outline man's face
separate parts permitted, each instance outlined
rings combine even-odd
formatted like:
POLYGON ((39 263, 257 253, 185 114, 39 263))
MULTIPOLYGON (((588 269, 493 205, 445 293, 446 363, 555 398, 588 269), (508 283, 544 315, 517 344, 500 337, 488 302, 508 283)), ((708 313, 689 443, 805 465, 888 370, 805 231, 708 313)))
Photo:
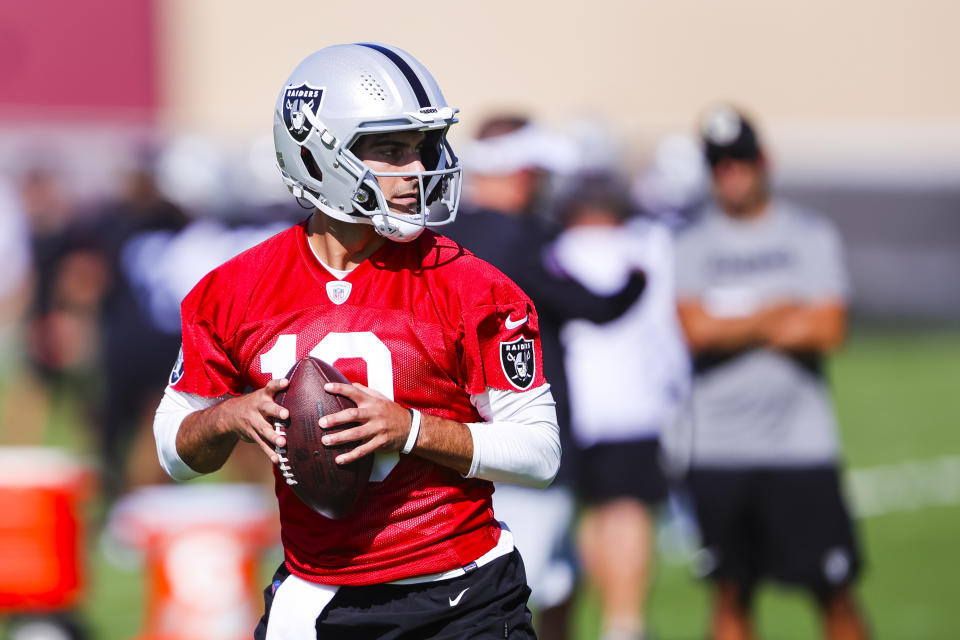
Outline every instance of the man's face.
POLYGON ((766 200, 767 195, 766 172, 762 160, 754 161, 747 161, 727 158, 719 161, 712 171, 712 176, 715 195, 719 205, 728 213, 735 216, 748 215, 766 200))
MULTIPOLYGON (((413 131, 402 131, 367 135, 360 138, 352 148, 353 153, 371 169, 381 172, 415 172, 424 171, 422 160, 422 146, 425 136, 423 132, 413 131)), ((419 181, 414 175, 402 177, 378 177, 378 182, 391 211, 404 214, 418 214, 420 206, 419 181)))

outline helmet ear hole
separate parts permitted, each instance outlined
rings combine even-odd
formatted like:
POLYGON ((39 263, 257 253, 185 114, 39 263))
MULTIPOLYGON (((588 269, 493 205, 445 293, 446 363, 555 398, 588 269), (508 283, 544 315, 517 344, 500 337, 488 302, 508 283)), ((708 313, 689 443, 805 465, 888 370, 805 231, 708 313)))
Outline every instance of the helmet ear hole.
POLYGON ((305 146, 300 146, 300 155, 303 162, 309 175, 318 182, 322 183, 322 173, 317 164, 313 155, 305 146))
POLYGON ((445 132, 435 131, 427 131, 422 145, 421 158, 424 167, 428 170, 434 170, 439 168, 440 160, 442 153, 443 136, 445 132))

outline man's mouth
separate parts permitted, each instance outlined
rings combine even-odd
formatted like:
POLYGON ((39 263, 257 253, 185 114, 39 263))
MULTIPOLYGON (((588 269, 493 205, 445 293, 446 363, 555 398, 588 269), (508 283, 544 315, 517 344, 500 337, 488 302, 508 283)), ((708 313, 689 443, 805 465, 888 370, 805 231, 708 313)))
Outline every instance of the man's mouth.
POLYGON ((390 209, 397 213, 408 215, 412 215, 419 212, 420 204, 419 192, 414 192, 407 194, 402 194, 394 195, 389 201, 390 209))
POLYGON ((419 207, 419 194, 415 192, 411 194, 397 195, 392 198, 391 203, 392 206, 402 209, 404 213, 414 213, 419 207))

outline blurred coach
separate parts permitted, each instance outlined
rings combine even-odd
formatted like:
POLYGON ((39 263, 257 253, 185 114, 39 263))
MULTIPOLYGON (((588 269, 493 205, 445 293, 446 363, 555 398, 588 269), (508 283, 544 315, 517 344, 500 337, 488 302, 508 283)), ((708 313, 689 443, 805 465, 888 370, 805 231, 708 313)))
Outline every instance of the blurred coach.
POLYGON ((866 638, 868 630, 851 591, 860 563, 851 523, 839 486, 836 424, 823 370, 823 356, 843 343, 846 326, 847 281, 839 235, 824 217, 771 196, 765 156, 753 126, 741 113, 725 105, 706 113, 701 132, 714 187, 715 206, 709 206, 700 220, 681 234, 676 247, 678 310, 694 363, 689 445, 689 481, 704 544, 702 571, 715 583, 711 635, 718 640, 752 638, 751 601, 759 581, 768 578, 808 589, 819 603, 825 638, 866 638))

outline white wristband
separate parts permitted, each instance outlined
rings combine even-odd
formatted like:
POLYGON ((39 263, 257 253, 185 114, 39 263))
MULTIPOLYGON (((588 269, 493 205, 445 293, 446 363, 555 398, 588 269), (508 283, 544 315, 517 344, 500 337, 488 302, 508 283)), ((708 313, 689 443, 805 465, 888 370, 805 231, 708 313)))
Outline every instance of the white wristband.
POLYGON ((401 451, 404 454, 409 454, 413 449, 416 444, 418 438, 422 420, 422 416, 421 412, 415 409, 408 409, 411 415, 411 424, 408 437, 401 451))

